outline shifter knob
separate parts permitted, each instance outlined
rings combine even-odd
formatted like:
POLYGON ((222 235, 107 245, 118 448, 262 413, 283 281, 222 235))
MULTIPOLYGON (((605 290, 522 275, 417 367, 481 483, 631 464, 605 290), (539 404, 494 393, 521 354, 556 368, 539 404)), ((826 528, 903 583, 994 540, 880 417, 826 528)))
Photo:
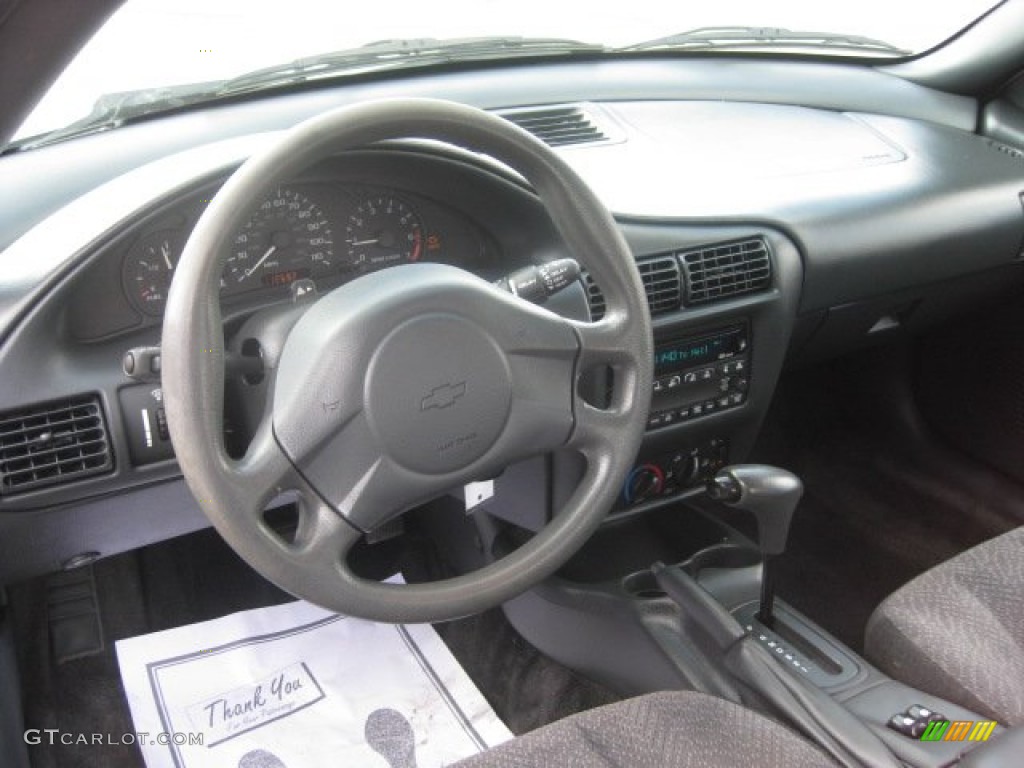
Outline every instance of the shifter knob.
POLYGON ((774 583, 774 558, 784 552, 794 511, 803 493, 803 485, 799 478, 786 470, 764 465, 736 465, 722 469, 708 483, 708 492, 711 497, 724 503, 751 512, 755 517, 758 529, 758 543, 762 554, 761 595, 757 619, 766 626, 773 627, 774 583))
POLYGON ((708 484, 708 492, 711 497, 731 506, 748 511, 755 516, 758 529, 758 543, 763 555, 778 555, 784 553, 793 513, 803 493, 803 484, 797 476, 780 468, 764 465, 734 465, 720 470, 708 484))

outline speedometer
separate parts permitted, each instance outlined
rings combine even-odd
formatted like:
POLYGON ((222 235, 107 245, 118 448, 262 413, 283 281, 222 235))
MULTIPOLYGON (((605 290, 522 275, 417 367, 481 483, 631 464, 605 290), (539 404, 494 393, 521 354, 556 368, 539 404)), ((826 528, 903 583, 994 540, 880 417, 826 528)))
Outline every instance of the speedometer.
POLYGON ((421 222, 415 212, 404 202, 392 194, 383 193, 369 197, 362 201, 349 217, 346 228, 345 241, 347 248, 347 265, 349 269, 375 269, 402 263, 418 261, 422 254, 423 242, 421 222))
POLYGON ((222 294, 229 294, 264 287, 284 286, 302 278, 318 278, 330 273, 333 259, 333 236, 330 222, 320 207, 305 194, 289 187, 281 187, 263 201, 246 224, 236 235, 222 275, 222 294))

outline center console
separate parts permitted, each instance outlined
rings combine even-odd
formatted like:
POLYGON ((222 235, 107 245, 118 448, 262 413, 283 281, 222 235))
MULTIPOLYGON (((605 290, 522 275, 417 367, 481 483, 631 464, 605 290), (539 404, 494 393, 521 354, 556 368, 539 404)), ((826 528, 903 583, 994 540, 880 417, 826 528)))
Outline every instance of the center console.
MULTIPOLYGON (((777 549, 764 541, 757 545, 723 522, 721 503, 701 495, 700 499, 666 499, 651 503, 644 513, 613 518, 554 578, 505 605, 505 613, 519 632, 546 655, 626 695, 676 688, 701 690, 768 710, 820 744, 833 743, 849 765, 941 767, 957 765, 1008 766, 999 744, 1012 742, 1015 731, 992 724, 986 741, 920 738, 933 720, 950 721, 958 727, 990 719, 890 679, 795 608, 778 599, 767 623, 762 619, 764 555, 777 549)), ((745 510, 764 501, 761 493, 738 507, 745 510)), ((759 539, 773 535, 763 523, 759 539)))

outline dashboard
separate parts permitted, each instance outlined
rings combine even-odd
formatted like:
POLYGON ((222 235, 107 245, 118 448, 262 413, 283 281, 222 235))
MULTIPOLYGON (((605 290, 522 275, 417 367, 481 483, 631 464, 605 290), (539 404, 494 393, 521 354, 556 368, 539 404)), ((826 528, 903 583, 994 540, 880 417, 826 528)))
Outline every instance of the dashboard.
MULTIPOLYGON (((340 103, 396 94, 452 97, 536 126, 539 113, 598 131, 599 140, 557 145, 557 150, 612 211, 638 263, 653 313, 657 371, 647 437, 616 512, 629 513, 684 495, 701 472, 724 461, 742 461, 754 442, 782 370, 904 336, 1022 286, 1024 162, 1009 147, 974 133, 976 104, 868 69, 844 64, 688 61, 498 68, 316 90, 168 117, 2 159, 0 195, 9 201, 0 226, 0 440, 41 420, 65 413, 103 431, 102 460, 76 454, 67 476, 0 493, 0 580, 48 571, 81 551, 119 552, 207 525, 183 483, 172 452, 146 453, 161 442, 159 378, 144 383, 123 374, 122 359, 128 349, 158 346, 168 287, 189 233, 208 202, 240 163, 294 122, 340 103), (57 167, 63 183, 48 183, 57 167)), ((328 292, 371 271, 425 261, 449 263, 491 281, 525 266, 571 255, 530 187, 494 160, 460 149, 410 139, 340 155, 267 192, 222 249, 221 296, 228 347, 241 353, 245 328, 263 309, 328 292)), ((523 509, 556 510, 578 475, 569 456, 510 469, 500 478, 492 512, 523 524, 523 509)), ((584 279, 550 306, 575 318, 601 312, 600 286, 584 279)), ((235 383, 246 392, 267 384, 235 383)))

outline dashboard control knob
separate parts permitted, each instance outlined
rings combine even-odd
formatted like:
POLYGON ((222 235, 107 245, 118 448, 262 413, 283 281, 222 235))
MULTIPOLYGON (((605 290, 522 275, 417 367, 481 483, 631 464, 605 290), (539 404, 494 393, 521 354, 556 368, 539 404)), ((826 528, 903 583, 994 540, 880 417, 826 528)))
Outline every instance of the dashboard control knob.
POLYGON ((680 453, 673 457, 671 471, 677 485, 682 486, 687 486, 693 484, 700 479, 700 453, 695 450, 689 453, 680 453))
POLYGON ((663 470, 655 464, 644 464, 635 468, 627 478, 623 491, 623 497, 628 504, 634 504, 659 495, 665 488, 665 476, 663 470))

